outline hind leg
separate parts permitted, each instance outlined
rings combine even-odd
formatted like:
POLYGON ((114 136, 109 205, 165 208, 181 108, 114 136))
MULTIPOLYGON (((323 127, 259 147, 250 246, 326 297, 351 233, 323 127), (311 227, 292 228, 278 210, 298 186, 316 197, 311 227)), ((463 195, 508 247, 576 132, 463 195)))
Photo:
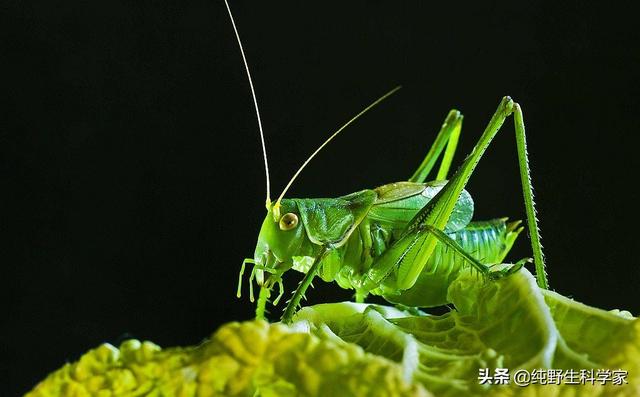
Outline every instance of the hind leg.
POLYGON ((434 142, 420 165, 414 173, 409 179, 410 182, 422 183, 426 180, 442 151, 446 148, 436 179, 437 180, 445 180, 454 156, 461 131, 463 116, 456 109, 450 111, 441 128, 434 142))

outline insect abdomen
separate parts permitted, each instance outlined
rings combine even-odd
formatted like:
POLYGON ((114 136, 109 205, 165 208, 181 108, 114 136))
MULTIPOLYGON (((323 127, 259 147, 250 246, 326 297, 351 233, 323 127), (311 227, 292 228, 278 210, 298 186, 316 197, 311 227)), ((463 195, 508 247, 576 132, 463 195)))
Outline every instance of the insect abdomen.
POLYGON ((502 261, 510 249, 517 236, 521 231, 518 227, 521 221, 506 223, 507 218, 501 218, 488 221, 482 221, 472 222, 463 229, 450 235, 454 240, 481 262, 486 263, 498 263, 502 261))
MULTIPOLYGON (((439 242, 434 251, 413 287, 403 291, 394 288, 395 280, 395 275, 391 274, 384 283, 382 287, 370 292, 379 295, 383 295, 385 299, 391 302, 417 307, 425 307, 436 306, 448 303, 447 292, 449 286, 463 268, 468 265, 461 256, 439 242)), ((506 218, 487 221, 471 222, 463 229, 449 235, 469 253, 484 264, 501 263, 522 229, 517 222, 506 223, 506 218)))

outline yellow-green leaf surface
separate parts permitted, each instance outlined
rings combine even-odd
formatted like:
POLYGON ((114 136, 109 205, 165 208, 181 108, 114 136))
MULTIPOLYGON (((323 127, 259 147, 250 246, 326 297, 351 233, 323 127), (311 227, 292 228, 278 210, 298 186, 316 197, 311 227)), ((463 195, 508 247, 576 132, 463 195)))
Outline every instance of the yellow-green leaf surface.
POLYGON ((297 316, 298 324, 305 324, 314 334, 329 340, 340 340, 361 346, 368 352, 389 358, 402 365, 408 378, 423 384, 427 390, 439 396, 640 396, 640 321, 627 313, 609 312, 584 305, 553 292, 540 290, 529 272, 523 270, 498 282, 485 282, 469 274, 456 280, 449 289, 449 296, 456 309, 442 316, 406 314, 386 307, 348 303, 318 305, 302 309, 297 316), (608 381, 605 387, 599 384, 575 385, 566 384, 517 386, 511 380, 509 385, 481 384, 478 379, 479 369, 509 368, 511 376, 520 369, 528 371, 552 369, 559 370, 624 370, 628 372, 627 383, 617 386, 608 381))
POLYGON ((163 349, 149 342, 127 341, 118 348, 105 344, 83 355, 78 362, 67 364, 52 374, 28 393, 27 397, 70 396, 185 396, 266 396, 430 396, 419 384, 404 382, 402 368, 390 360, 366 353, 359 346, 322 340, 308 333, 299 332, 283 325, 257 322, 229 323, 219 329, 209 340, 197 347, 163 349))
POLYGON ((601 310, 581 304, 554 292, 538 289, 532 275, 524 269, 499 281, 485 281, 466 271, 447 290, 454 309, 440 316, 404 311, 391 307, 347 302, 312 306, 301 309, 290 326, 261 322, 229 323, 221 328, 207 341, 196 347, 162 349, 150 342, 126 341, 118 349, 104 344, 53 373, 28 393, 28 397, 61 396, 427 396, 468 396, 597 397, 601 396, 640 397, 640 320, 626 312, 601 310), (600 385, 538 384, 522 387, 515 385, 512 377, 507 385, 479 384, 479 369, 508 368, 512 376, 517 370, 623 370, 628 374, 623 385, 600 385))

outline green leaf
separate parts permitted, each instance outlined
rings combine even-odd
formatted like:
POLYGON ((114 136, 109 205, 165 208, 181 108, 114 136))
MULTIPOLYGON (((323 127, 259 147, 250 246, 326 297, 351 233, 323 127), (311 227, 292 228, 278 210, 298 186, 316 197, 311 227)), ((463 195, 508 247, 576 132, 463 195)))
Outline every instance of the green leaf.
POLYGON ((270 325, 265 322, 230 323, 222 327, 206 342, 196 347, 163 349, 149 342, 126 341, 118 349, 106 344, 88 352, 75 363, 67 364, 50 375, 30 392, 26 397, 65 396, 199 396, 262 396, 266 397, 311 396, 429 396, 421 385, 408 383, 403 380, 402 368, 388 359, 366 353, 356 345, 322 340, 313 335, 279 324, 270 325))
POLYGON ((532 275, 524 269, 499 281, 484 281, 467 270, 450 285, 448 295, 455 308, 443 315, 430 315, 414 310, 406 311, 386 306, 345 302, 307 307, 298 312, 292 326, 257 321, 224 325, 208 340, 196 347, 162 349, 150 342, 126 341, 118 348, 104 344, 53 373, 31 391, 27 397, 62 396, 359 396, 581 396, 640 396, 640 320, 626 312, 601 310, 581 304, 554 292, 538 289, 532 275), (512 376, 517 370, 555 369, 560 371, 601 369, 627 371, 626 385, 572 385, 564 384, 527 386, 482 384, 478 381, 479 369, 509 368, 512 376))
POLYGON ((604 395, 640 396, 640 322, 626 313, 608 312, 583 305, 553 292, 540 290, 529 272, 522 270, 516 274, 496 282, 484 282, 468 273, 454 282, 449 289, 449 296, 456 308, 443 316, 413 315, 377 305, 357 305, 350 303, 319 305, 302 309, 296 319, 301 324, 306 324, 318 336, 332 340, 341 340, 361 346, 365 351, 388 358, 402 365, 408 378, 421 383, 436 396, 502 396, 521 395, 542 396, 565 395, 596 396, 604 395), (531 371, 538 369, 604 369, 628 371, 628 384, 620 386, 533 385, 526 387, 479 384, 478 375, 481 368, 508 368, 511 374, 520 369, 531 371))

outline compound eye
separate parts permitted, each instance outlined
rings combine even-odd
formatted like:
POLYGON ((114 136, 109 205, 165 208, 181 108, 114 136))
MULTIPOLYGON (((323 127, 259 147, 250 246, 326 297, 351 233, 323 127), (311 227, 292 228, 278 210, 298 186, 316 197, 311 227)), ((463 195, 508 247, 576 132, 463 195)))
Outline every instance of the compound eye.
POLYGON ((279 226, 281 230, 286 231, 294 229, 298 224, 298 217, 296 214, 292 213, 288 213, 283 216, 282 217, 279 222, 279 226))

